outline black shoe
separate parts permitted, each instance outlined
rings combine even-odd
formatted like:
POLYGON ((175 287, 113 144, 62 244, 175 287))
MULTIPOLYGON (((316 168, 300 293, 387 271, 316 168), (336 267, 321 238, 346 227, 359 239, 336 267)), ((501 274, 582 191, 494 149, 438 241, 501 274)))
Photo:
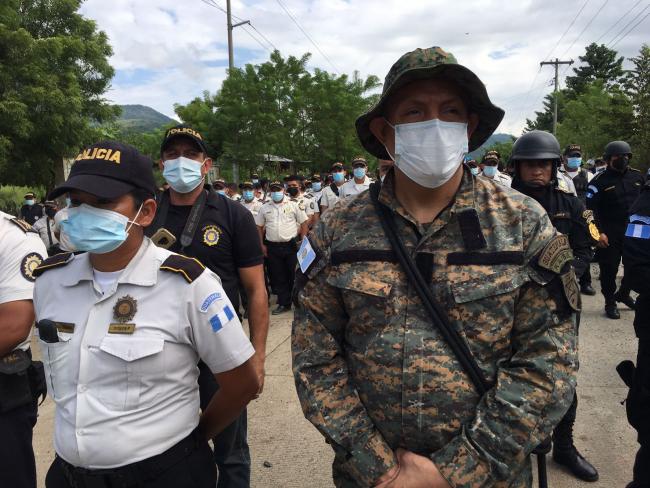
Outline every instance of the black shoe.
POLYGON ((633 481, 626 485, 626 488, 650 488, 650 485, 644 485, 635 481, 633 481))
POLYGON ((273 316, 274 315, 278 315, 280 314, 291 310, 291 306, 287 306, 279 305, 271 312, 273 316))
POLYGON ((619 292, 618 292, 614 294, 614 299, 618 302, 625 304, 629 309, 635 310, 635 300, 628 294, 624 295, 619 292))
POLYGON ((611 304, 609 305, 605 305, 605 312, 606 316, 610 319, 620 319, 620 314, 616 305, 617 304, 611 304))
POLYGON ((584 284, 586 285, 582 285, 580 290, 582 294, 590 296, 595 296, 596 292, 591 285, 592 284, 584 284))
POLYGON ((575 477, 584 481, 593 482, 597 481, 599 477, 597 470, 580 454, 574 446, 572 446, 567 449, 558 449, 554 447, 552 457, 555 462, 568 468, 575 477))

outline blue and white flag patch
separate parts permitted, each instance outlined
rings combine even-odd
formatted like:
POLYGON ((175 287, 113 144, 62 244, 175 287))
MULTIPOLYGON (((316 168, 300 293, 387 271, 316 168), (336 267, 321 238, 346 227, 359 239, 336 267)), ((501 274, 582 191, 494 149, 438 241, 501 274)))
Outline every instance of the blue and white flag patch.
POLYGON ((316 254, 307 237, 304 237, 302 241, 301 245, 297 253, 297 257, 300 268, 303 273, 306 273, 307 270, 316 258, 316 254))
POLYGON ((205 299, 200 308, 201 313, 202 312, 206 312, 212 303, 222 298, 222 294, 217 292, 211 294, 207 297, 205 299))
POLYGON ((650 225, 638 224, 628 224, 627 229, 625 235, 627 237, 645 239, 650 239, 650 225))
POLYGON ((212 317, 210 319, 210 323, 214 332, 216 333, 220 330, 236 316, 233 311, 229 305, 228 305, 222 309, 222 310, 212 317))

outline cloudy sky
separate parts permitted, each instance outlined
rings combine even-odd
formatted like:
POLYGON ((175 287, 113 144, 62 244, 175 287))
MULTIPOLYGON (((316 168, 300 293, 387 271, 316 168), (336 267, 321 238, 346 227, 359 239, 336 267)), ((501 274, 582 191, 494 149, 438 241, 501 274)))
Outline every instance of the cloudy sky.
MULTIPOLYGON (((650 41, 650 0, 276 0, 232 0, 233 21, 250 20, 255 28, 239 27, 234 30, 235 66, 265 62, 274 46, 285 56, 312 52, 310 67, 351 75, 357 69, 363 77, 372 73, 383 79, 391 65, 400 55, 417 47, 440 46, 456 55, 458 61, 474 70, 484 82, 493 101, 507 111, 499 131, 518 135, 528 118, 541 107, 543 96, 552 90, 553 67, 540 68, 539 62, 553 58, 578 60, 586 45, 594 41, 612 46, 626 57, 636 56, 642 43, 650 41), (312 44, 284 10, 284 5, 319 49, 312 44)), ((214 92, 220 87, 228 64, 226 18, 222 11, 206 3, 212 2, 225 9, 226 0, 85 0, 81 13, 97 22, 100 29, 107 33, 114 50, 111 62, 117 72, 107 98, 118 104, 144 104, 174 118, 174 103, 186 103, 207 90, 214 92)))

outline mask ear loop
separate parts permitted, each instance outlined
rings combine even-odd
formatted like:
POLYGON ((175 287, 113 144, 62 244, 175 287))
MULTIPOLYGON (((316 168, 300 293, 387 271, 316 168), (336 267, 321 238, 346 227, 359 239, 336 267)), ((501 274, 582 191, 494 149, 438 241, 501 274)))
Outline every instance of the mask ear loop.
POLYGON ((142 225, 134 221, 137 220, 137 219, 143 207, 143 206, 144 201, 140 206, 133 220, 129 220, 129 224, 126 229, 126 233, 128 234, 132 226, 135 225, 139 227, 142 225))

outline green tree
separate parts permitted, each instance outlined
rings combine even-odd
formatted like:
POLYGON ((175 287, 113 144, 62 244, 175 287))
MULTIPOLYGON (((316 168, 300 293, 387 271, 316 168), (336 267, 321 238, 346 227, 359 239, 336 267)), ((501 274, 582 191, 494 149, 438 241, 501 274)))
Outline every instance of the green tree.
MULTIPOLYGON (((556 94, 553 92, 546 95, 543 102, 543 110, 535 112, 535 120, 527 119, 526 122, 526 126, 524 132, 535 130, 542 130, 552 132, 553 128, 554 106, 554 102, 556 94)), ((564 118, 565 111, 565 107, 568 91, 565 89, 558 91, 557 95, 558 99, 558 122, 564 118)))
POLYGON ((580 56, 579 59, 582 65, 573 69, 574 75, 566 77, 566 85, 569 90, 577 94, 583 92, 588 84, 597 81, 601 81, 606 90, 619 85, 624 74, 622 65, 624 58, 618 54, 615 50, 607 48, 604 44, 599 45, 593 43, 586 47, 586 51, 584 56, 580 56))
POLYGON ((600 157, 606 144, 610 141, 620 139, 624 140, 629 139, 632 133, 632 114, 633 108, 629 99, 621 90, 614 88, 606 89, 602 81, 598 80, 584 86, 583 93, 566 102, 564 120, 558 124, 557 136, 562 147, 571 143, 581 144, 586 157, 600 157))
MULTIPOLYGON (((356 137, 353 121, 376 99, 369 93, 380 85, 375 75, 362 80, 356 73, 351 80, 347 75, 335 76, 317 69, 312 75, 306 68, 310 53, 298 58, 291 56, 285 59, 275 50, 266 63, 233 69, 216 94, 207 93, 184 106, 176 105, 176 112, 181 119, 197 127, 204 135, 211 151, 222 163, 239 162, 243 170, 242 175, 257 168, 264 160, 264 155, 275 155, 295 161, 293 169, 306 172, 326 169, 336 160, 349 160, 357 154, 365 154, 356 137)), ((270 168, 266 171, 270 174, 275 170, 270 168)))
POLYGON ((628 72, 625 83, 625 88, 626 92, 630 97, 634 109, 633 114, 633 125, 631 141, 634 154, 634 165, 640 169, 644 169, 650 167, 650 46, 644 44, 641 48, 638 56, 630 59, 634 65, 634 69, 628 72))
POLYGON ((497 142, 493 144, 486 148, 484 154, 490 151, 498 151, 501 158, 502 163, 500 169, 503 170, 506 166, 512 152, 512 148, 515 141, 515 137, 511 137, 511 139, 507 141, 501 142, 497 142))
POLYGON ((53 185, 56 165, 60 166, 62 158, 75 155, 79 148, 97 137, 97 124, 110 120, 118 114, 119 108, 109 106, 103 98, 114 72, 107 60, 112 53, 106 34, 97 31, 95 23, 77 13, 82 0, 4 0, 0 9, 0 181, 26 185, 42 184, 49 188, 53 185))

